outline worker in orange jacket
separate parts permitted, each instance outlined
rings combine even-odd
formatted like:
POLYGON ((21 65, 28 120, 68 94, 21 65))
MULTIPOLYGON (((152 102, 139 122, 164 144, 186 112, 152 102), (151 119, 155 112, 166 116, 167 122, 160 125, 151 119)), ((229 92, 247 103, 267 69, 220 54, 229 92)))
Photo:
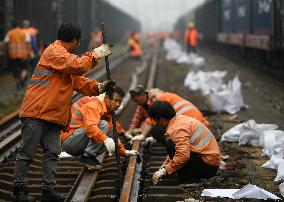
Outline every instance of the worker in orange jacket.
POLYGON ((86 95, 97 95, 105 92, 108 87, 114 85, 114 81, 109 81, 101 83, 87 79, 83 74, 92 69, 99 59, 112 53, 111 52, 108 45, 103 45, 90 52, 86 52, 81 58, 73 53, 79 48, 81 33, 80 26, 70 23, 62 25, 59 29, 58 34, 58 40, 47 47, 43 53, 33 74, 23 100, 19 115, 22 121, 22 133, 23 143, 18 153, 15 164, 14 177, 14 188, 13 201, 27 201, 31 200, 27 190, 26 176, 28 171, 29 166, 33 160, 34 154, 39 143, 42 145, 44 154, 43 157, 43 184, 42 201, 64 201, 64 196, 55 189, 55 184, 56 164, 61 151, 60 140, 60 130, 65 130, 69 127, 70 119, 70 111, 71 107, 73 90, 77 91, 86 95))
POLYGON ((176 115, 176 111, 170 103, 165 101, 155 101, 149 109, 149 117, 153 119, 157 124, 165 129, 164 138, 166 142, 167 151, 168 155, 165 161, 158 171, 153 174, 153 181, 154 185, 158 183, 161 178, 166 175, 171 175, 176 172, 180 183, 191 183, 199 181, 201 179, 207 179, 216 175, 220 164, 220 152, 218 144, 214 136, 206 126, 194 118, 182 115, 176 115))
POLYGON ((196 48, 198 44, 198 32, 193 22, 189 22, 188 25, 188 27, 185 32, 184 37, 184 41, 185 45, 187 48, 187 53, 192 53, 190 52, 196 53, 196 48))
POLYGON ((29 58, 31 49, 30 42, 31 40, 29 35, 24 32, 24 31, 15 20, 12 23, 13 27, 7 34, 4 40, 5 43, 8 48, 9 62, 10 67, 14 78, 17 90, 18 90, 25 87, 25 85, 28 75, 28 73, 27 68, 28 70, 27 59, 29 58))
POLYGON ((135 59, 136 60, 141 60, 141 58, 143 54, 143 53, 140 42, 140 35, 135 32, 131 35, 133 36, 129 39, 128 40, 129 49, 131 58, 135 59))
MULTIPOLYGON (((81 107, 86 104, 92 101, 95 101, 99 99, 103 99, 105 95, 106 94, 102 94, 99 96, 84 96, 78 100, 72 105, 71 110, 71 114, 72 114, 81 107)), ((132 139, 132 136, 128 135, 125 131, 121 124, 117 121, 116 122, 116 127, 118 134, 124 135, 127 141, 128 140, 132 139)))
MULTIPOLYGON (((62 147, 64 151, 73 156, 80 156, 80 163, 92 169, 101 169, 102 167, 96 157, 104 151, 107 150, 111 156, 113 155, 115 150, 115 144, 112 138, 111 139, 112 133, 112 123, 111 110, 117 110, 120 106, 123 98, 125 94, 123 90, 117 86, 112 91, 113 95, 113 99, 112 103, 107 95, 99 97, 95 97, 90 101, 80 107, 73 112, 69 131, 61 133, 61 137, 62 147)), ((119 142, 119 154, 126 156, 137 155, 137 151, 133 150, 125 150, 124 146, 119 142)))
MULTIPOLYGON (((148 96, 151 101, 150 107, 153 102, 157 100, 162 101, 166 101, 170 103, 174 108, 176 112, 177 115, 183 115, 191 117, 196 119, 202 123, 207 127, 209 126, 209 123, 199 110, 192 103, 177 95, 173 93, 167 92, 165 92, 161 90, 156 88, 157 89, 152 89, 148 91, 148 96)), ((157 141, 161 142, 159 143, 164 143, 163 140, 164 129, 159 126, 155 125, 153 121, 148 117, 147 117, 144 122, 145 122, 143 126, 142 134, 136 136, 131 140, 138 140, 142 141, 146 140, 146 143, 153 143, 157 141), (152 137, 146 137, 151 133, 152 137)), ((133 92, 132 91, 133 99, 137 101, 138 103, 143 100, 138 98, 137 98, 133 92)), ((144 103, 139 103, 142 104, 144 103)))

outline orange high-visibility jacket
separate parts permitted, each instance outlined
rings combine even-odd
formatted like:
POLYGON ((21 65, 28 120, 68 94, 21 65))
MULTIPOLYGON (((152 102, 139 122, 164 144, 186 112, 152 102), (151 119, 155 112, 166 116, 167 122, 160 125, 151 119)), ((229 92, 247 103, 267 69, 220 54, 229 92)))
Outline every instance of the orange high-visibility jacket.
MULTIPOLYGON (((74 103, 73 104, 71 108, 71 114, 72 114, 82 106, 87 103, 93 101, 97 100, 99 98, 95 96, 84 96, 78 100, 74 103)), ((116 122, 116 126, 118 134, 122 134, 125 133, 125 129, 122 126, 117 120, 116 122)))
POLYGON ((72 96, 73 90, 77 91, 86 95, 99 95, 97 81, 90 80, 82 75, 89 70, 92 69, 97 62, 93 57, 98 58, 94 53, 88 52, 81 57, 71 54, 62 46, 60 41, 57 40, 46 48, 42 55, 38 64, 33 74, 22 104, 19 116, 22 117, 32 117, 41 119, 59 124, 68 127, 70 120, 70 111, 72 103, 72 96))
POLYGON ((210 165, 219 166, 221 161, 220 156, 220 152, 218 144, 214 136, 208 128, 203 124, 197 120, 183 115, 178 115, 171 119, 166 130, 165 137, 172 140, 175 146, 175 154, 173 158, 169 160, 169 161, 165 166, 167 173, 171 174, 176 171, 183 167, 190 158, 190 152, 200 154, 203 161, 210 165))
MULTIPOLYGON (((206 119, 198 109, 198 108, 193 105, 192 103, 177 95, 173 93, 167 92, 164 93, 157 97, 157 100, 162 101, 166 101, 170 103, 172 105, 176 112, 176 115, 183 115, 188 116, 194 118, 198 120, 202 123, 207 127, 209 126, 209 122, 206 119)), ((149 125, 153 125, 153 121, 149 118, 147 118, 146 123, 149 125)))
MULTIPOLYGON (((101 101, 97 98, 87 103, 82 106, 72 114, 71 124, 70 127, 69 131, 61 133, 61 142, 64 142, 74 131, 75 130, 79 128, 84 127, 86 134, 89 138, 91 138, 97 142, 102 143, 109 137, 99 128, 99 124, 101 120, 106 120, 109 124, 109 130, 113 129, 112 128, 112 120, 111 115, 107 110, 106 105, 104 101, 101 101)), ((125 155, 125 149, 123 145, 119 141, 119 151, 121 155, 125 155)))
POLYGON ((135 58, 141 56, 142 56, 143 53, 141 48, 140 44, 135 41, 131 44, 131 51, 130 53, 131 57, 135 58))
POLYGON ((7 35, 8 39, 9 55, 10 58, 13 59, 26 59, 29 57, 30 51, 29 44, 27 40, 27 36, 28 37, 24 30, 18 27, 15 28, 9 31, 7 35))
POLYGON ((184 37, 184 42, 187 46, 189 43, 189 45, 194 47, 197 46, 198 42, 198 33, 196 29, 194 28, 188 29, 190 28, 186 29, 184 37))

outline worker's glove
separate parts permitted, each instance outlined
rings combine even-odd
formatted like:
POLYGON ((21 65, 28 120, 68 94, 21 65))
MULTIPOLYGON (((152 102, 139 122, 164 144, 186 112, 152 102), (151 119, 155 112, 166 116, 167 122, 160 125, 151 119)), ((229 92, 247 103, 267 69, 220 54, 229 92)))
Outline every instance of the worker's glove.
POLYGON ((107 44, 102 44, 100 47, 96 48, 93 50, 98 56, 100 58, 107 56, 109 56, 111 53, 110 46, 107 44))
POLYGON ((143 133, 141 134, 136 136, 132 138, 131 142, 132 144, 134 140, 145 141, 145 137, 143 133))
POLYGON ((131 141, 133 137, 131 134, 131 132, 130 134, 127 130, 124 134, 124 137, 128 140, 126 141, 131 141))
POLYGON ((101 83, 98 83, 98 87, 99 91, 100 94, 105 93, 107 91, 111 88, 115 86, 116 84, 117 83, 113 80, 107 80, 101 83))
POLYGON ((141 134, 142 132, 141 128, 133 128, 135 129, 130 129, 127 131, 125 131, 133 136, 135 136, 141 134))
POLYGON ((104 144, 106 148, 109 153, 109 156, 112 156, 114 154, 115 150, 115 144, 113 139, 111 138, 107 138, 104 142, 104 144))
POLYGON ((153 137, 147 137, 145 141, 147 142, 145 143, 151 145, 157 142, 153 137))
POLYGON ((125 154, 126 157, 133 156, 137 156, 139 154, 138 151, 134 150, 127 150, 126 149, 125 154))
POLYGON ((162 168, 160 169, 154 173, 152 178, 153 182, 154 186, 155 185, 160 181, 161 177, 166 175, 167 173, 166 169, 164 168, 162 168))

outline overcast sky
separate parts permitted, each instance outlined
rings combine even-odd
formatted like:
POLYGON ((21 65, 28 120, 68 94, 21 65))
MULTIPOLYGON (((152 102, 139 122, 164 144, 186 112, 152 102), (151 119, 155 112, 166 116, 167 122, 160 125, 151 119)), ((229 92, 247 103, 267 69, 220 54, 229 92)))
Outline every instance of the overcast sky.
POLYGON ((157 31, 162 30, 164 31, 171 30, 178 17, 195 7, 204 2, 206 0, 105 0, 114 5, 125 11, 138 19, 142 22, 143 30, 146 31, 157 31))

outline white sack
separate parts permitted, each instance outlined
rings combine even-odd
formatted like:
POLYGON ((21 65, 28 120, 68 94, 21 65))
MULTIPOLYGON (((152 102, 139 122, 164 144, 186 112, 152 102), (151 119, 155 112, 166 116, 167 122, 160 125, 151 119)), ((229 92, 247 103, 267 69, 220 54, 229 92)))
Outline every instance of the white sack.
POLYGON ((283 159, 278 166, 278 169, 276 179, 275 177, 274 182, 278 182, 282 181, 283 183, 284 177, 284 159, 283 159))
POLYGON ((261 146, 263 147, 262 154, 265 155, 272 157, 270 156, 276 155, 279 157, 280 157, 284 158, 284 131, 279 130, 274 130, 276 129, 277 129, 277 124, 276 126, 275 124, 274 129, 265 131, 263 136, 261 137, 260 142, 261 146))
POLYGON ((209 101, 211 105, 212 110, 219 112, 227 112, 231 114, 234 114, 239 111, 243 107, 245 107, 241 91, 241 83, 237 75, 233 80, 229 82, 225 89, 221 91, 212 93, 209 96, 209 101))
POLYGON ((281 195, 284 197, 284 182, 280 184, 279 187, 281 195))
POLYGON ((278 168, 278 166, 281 162, 282 160, 284 163, 284 159, 280 158, 282 157, 275 156, 273 156, 269 159, 271 160, 269 160, 260 167, 264 168, 277 170, 278 168))

